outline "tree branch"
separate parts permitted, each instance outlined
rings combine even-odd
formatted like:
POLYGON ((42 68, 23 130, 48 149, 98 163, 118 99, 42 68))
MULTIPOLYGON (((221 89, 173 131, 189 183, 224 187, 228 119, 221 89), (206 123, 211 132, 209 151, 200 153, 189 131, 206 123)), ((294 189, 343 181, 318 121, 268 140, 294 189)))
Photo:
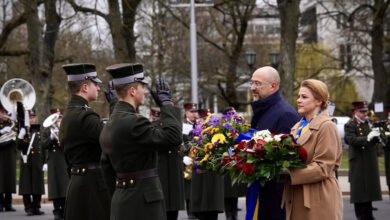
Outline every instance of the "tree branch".
POLYGON ((23 13, 16 17, 15 17, 8 22, 4 27, 1 33, 0 38, 0 48, 2 48, 7 40, 11 32, 16 28, 26 22, 26 13, 23 13))
POLYGON ((21 49, 19 50, 0 50, 0 56, 22 56, 27 54, 30 52, 26 49, 21 49))
POLYGON ((66 0, 72 7, 76 12, 80 12, 93 14, 102 17, 104 19, 108 22, 108 15, 96 9, 84 7, 81 6, 76 4, 74 1, 75 0, 66 0))

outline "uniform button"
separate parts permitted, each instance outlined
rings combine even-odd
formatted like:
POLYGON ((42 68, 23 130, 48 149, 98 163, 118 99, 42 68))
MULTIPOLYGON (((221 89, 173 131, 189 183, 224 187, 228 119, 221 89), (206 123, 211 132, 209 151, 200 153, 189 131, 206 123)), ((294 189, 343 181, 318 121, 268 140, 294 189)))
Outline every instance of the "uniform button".
POLYGON ((77 169, 77 173, 81 172, 80 171, 80 169, 77 169))
POLYGON ((31 154, 34 154, 34 151, 32 151, 31 154))
POLYGON ((169 149, 168 153, 171 154, 172 153, 169 149))
POLYGON ((360 133, 361 136, 363 136, 363 133, 360 133))
POLYGON ((53 148, 53 152, 56 152, 55 148, 54 150, 53 148))
POLYGON ((84 167, 82 170, 82 173, 85 173, 86 169, 84 167))
POLYGON ((134 180, 131 179, 130 182, 130 184, 134 184, 134 180))
POLYGON ((116 182, 116 185, 120 184, 119 183, 118 179, 116 182))
POLYGON ((122 182, 122 185, 125 186, 126 184, 126 182, 122 182))
POLYGON ((363 151, 365 148, 365 146, 362 146, 363 151))

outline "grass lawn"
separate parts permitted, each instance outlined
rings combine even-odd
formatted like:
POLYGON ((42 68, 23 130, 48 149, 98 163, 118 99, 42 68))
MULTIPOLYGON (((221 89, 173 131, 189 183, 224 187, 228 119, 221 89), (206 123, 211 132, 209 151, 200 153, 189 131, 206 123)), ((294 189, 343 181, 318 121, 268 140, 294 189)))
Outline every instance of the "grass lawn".
MULTIPOLYGON (((348 152, 343 152, 341 167, 339 168, 344 169, 349 169, 348 154, 348 152)), ((383 170, 383 171, 385 170, 384 165, 384 156, 379 156, 378 158, 379 170, 383 170)))

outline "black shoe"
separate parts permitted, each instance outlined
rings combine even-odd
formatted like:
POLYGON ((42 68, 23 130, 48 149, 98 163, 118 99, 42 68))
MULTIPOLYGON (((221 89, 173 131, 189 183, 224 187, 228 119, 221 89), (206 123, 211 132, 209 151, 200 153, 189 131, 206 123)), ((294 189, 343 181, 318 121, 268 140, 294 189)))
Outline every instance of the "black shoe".
POLYGON ((5 212, 14 212, 17 210, 11 206, 13 205, 6 205, 4 206, 5 212))
POLYGON ((196 216, 195 216, 192 214, 188 214, 188 219, 197 219, 196 216))
POLYGON ((61 220, 62 219, 62 215, 60 210, 53 210, 54 218, 54 220, 61 220))
POLYGON ((26 210, 27 216, 33 216, 34 214, 32 209, 28 209, 26 210))
POLYGON ((374 211, 377 211, 379 209, 375 207, 372 207, 373 212, 374 211))
POLYGON ((3 205, 1 203, 0 208, 0 212, 3 212, 3 205))
POLYGON ((35 209, 33 209, 33 214, 36 215, 43 215, 44 213, 42 210, 41 212, 39 208, 35 209))

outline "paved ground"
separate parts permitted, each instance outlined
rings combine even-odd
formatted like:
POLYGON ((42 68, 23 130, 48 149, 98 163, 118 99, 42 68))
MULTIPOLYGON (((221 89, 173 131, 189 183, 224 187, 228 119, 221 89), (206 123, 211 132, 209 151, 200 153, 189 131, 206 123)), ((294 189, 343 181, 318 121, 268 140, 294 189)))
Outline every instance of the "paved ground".
MULTIPOLYGON (((52 210, 52 206, 53 205, 49 204, 42 205, 42 209, 45 213, 45 215, 39 216, 35 216, 29 217, 25 215, 22 205, 14 205, 18 212, 9 213, 11 212, 0 213, 0 219, 3 220, 50 220, 54 219, 54 218, 51 212, 52 210)), ((384 220, 389 219, 390 213, 390 203, 388 195, 384 195, 382 201, 372 203, 374 207, 378 208, 378 211, 374 211, 374 215, 377 220, 384 220)), ((344 204, 344 220, 355 220, 354 210, 352 206, 349 201, 349 196, 343 196, 344 204)), ((239 208, 243 209, 239 213, 239 219, 241 220, 245 219, 245 198, 239 198, 239 208)), ((182 210, 179 214, 179 220, 187 220, 187 214, 182 210)), ((224 220, 225 218, 224 214, 219 214, 219 220, 224 220)))

